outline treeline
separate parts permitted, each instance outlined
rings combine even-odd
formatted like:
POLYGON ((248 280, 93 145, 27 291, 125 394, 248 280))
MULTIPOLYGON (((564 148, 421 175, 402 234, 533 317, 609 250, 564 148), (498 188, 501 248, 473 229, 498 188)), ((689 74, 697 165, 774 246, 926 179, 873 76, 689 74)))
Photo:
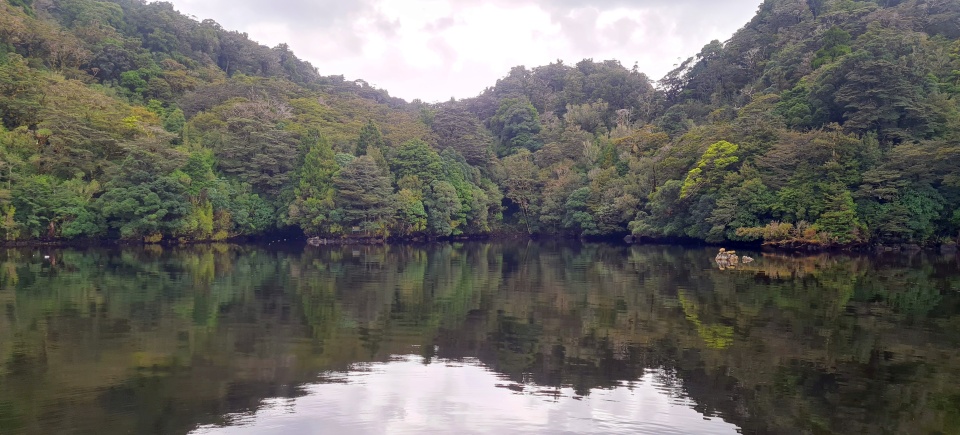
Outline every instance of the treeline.
POLYGON ((633 234, 639 237, 706 240, 710 242, 763 240, 775 244, 849 245, 867 243, 952 243, 960 228, 960 171, 960 115, 957 96, 960 91, 960 4, 952 1, 796 1, 764 1, 756 17, 727 42, 713 41, 651 88, 642 74, 627 71, 614 62, 600 64, 584 61, 572 68, 558 63, 528 70, 519 67, 479 97, 460 103, 479 116, 498 137, 505 174, 502 184, 506 197, 522 208, 532 231, 581 235, 633 234))
POLYGON ((459 131, 446 114, 428 112, 360 82, 345 82, 342 77, 320 77, 309 63, 298 60, 284 45, 267 49, 208 20, 200 23, 175 12, 169 3, 60 0, 5 2, 0 6, 0 147, 2 234, 5 240, 104 238, 157 242, 165 239, 218 240, 298 227, 309 235, 440 236, 491 232, 491 221, 498 221, 501 195, 494 181, 470 164, 487 164, 485 133, 475 119, 473 131, 459 131), (467 157, 435 147, 456 140, 467 157))
POLYGON ((612 61, 516 68, 476 98, 439 104, 407 103, 361 82, 320 76, 310 64, 296 58, 285 45, 266 48, 207 19, 201 23, 177 13, 169 3, 79 0, 9 0, 0 6, 0 232, 6 240, 90 238, 214 240, 295 228, 316 236, 439 237, 509 231, 574 236, 611 236, 830 245, 875 243, 952 244, 960 229, 960 105, 960 6, 950 0, 870 1, 837 0, 765 1, 755 18, 725 43, 714 41, 658 82, 612 61))

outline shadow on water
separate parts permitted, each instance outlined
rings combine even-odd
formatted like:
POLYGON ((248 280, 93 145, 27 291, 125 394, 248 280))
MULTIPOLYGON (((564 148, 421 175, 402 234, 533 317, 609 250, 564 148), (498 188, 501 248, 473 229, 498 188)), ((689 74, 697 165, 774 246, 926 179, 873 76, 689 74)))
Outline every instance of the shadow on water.
MULTIPOLYGON (((546 403, 596 398, 594 404, 624 400, 619 394, 645 382, 699 413, 694 418, 717 417, 748 433, 958 433, 960 426, 960 264, 957 256, 790 256, 747 252, 755 261, 720 270, 712 249, 547 242, 405 246, 320 247, 223 245, 39 251, 9 250, 0 253, 0 433, 186 433, 197 428, 229 427, 285 398, 325 397, 370 370, 388 381, 423 366, 426 381, 460 370, 484 381, 471 388, 538 397, 546 403)), ((427 387, 416 396, 428 401, 427 387)))

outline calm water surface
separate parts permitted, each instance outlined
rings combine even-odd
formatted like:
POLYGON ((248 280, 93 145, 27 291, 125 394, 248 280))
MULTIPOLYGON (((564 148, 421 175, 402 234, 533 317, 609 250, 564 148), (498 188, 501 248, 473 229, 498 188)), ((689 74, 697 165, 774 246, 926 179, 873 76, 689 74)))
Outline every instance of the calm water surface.
POLYGON ((164 248, 0 251, 0 434, 404 434, 408 433, 893 434, 960 434, 960 259, 956 256, 918 255, 793 257, 755 253, 753 264, 721 270, 713 260, 715 249, 526 242, 522 243, 368 247, 241 246, 223 245, 164 248))

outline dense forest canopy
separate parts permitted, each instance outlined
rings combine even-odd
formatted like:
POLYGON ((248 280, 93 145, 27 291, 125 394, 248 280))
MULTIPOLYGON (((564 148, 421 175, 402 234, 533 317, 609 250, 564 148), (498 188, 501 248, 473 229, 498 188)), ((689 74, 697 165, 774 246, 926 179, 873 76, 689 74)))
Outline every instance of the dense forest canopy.
POLYGON ((138 0, 4 0, 0 6, 0 235, 6 241, 90 238, 134 240, 214 240, 298 229, 309 236, 436 237, 512 232, 577 236, 606 236, 848 246, 867 243, 952 244, 960 229, 960 4, 953 0, 766 0, 753 19, 727 41, 713 41, 658 82, 613 60, 516 68, 475 98, 436 104, 403 101, 363 82, 323 76, 283 45, 268 49, 209 20, 199 22, 176 11, 170 3, 138 0))

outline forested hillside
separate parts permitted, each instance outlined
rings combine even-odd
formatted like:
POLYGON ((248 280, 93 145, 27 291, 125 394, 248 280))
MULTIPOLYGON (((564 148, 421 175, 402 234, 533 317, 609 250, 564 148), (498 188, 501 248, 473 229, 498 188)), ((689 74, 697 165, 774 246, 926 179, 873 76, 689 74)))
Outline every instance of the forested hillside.
POLYGON ((176 12, 171 4, 127 0, 0 0, 0 234, 6 240, 118 239, 203 241, 297 229, 310 236, 440 237, 510 232, 572 236, 613 236, 847 246, 870 243, 952 244, 960 228, 960 3, 953 0, 766 0, 753 20, 726 42, 714 41, 658 82, 613 61, 519 67, 475 98, 438 104, 408 103, 359 81, 323 76, 284 46, 266 48, 209 20, 198 22, 176 12))

